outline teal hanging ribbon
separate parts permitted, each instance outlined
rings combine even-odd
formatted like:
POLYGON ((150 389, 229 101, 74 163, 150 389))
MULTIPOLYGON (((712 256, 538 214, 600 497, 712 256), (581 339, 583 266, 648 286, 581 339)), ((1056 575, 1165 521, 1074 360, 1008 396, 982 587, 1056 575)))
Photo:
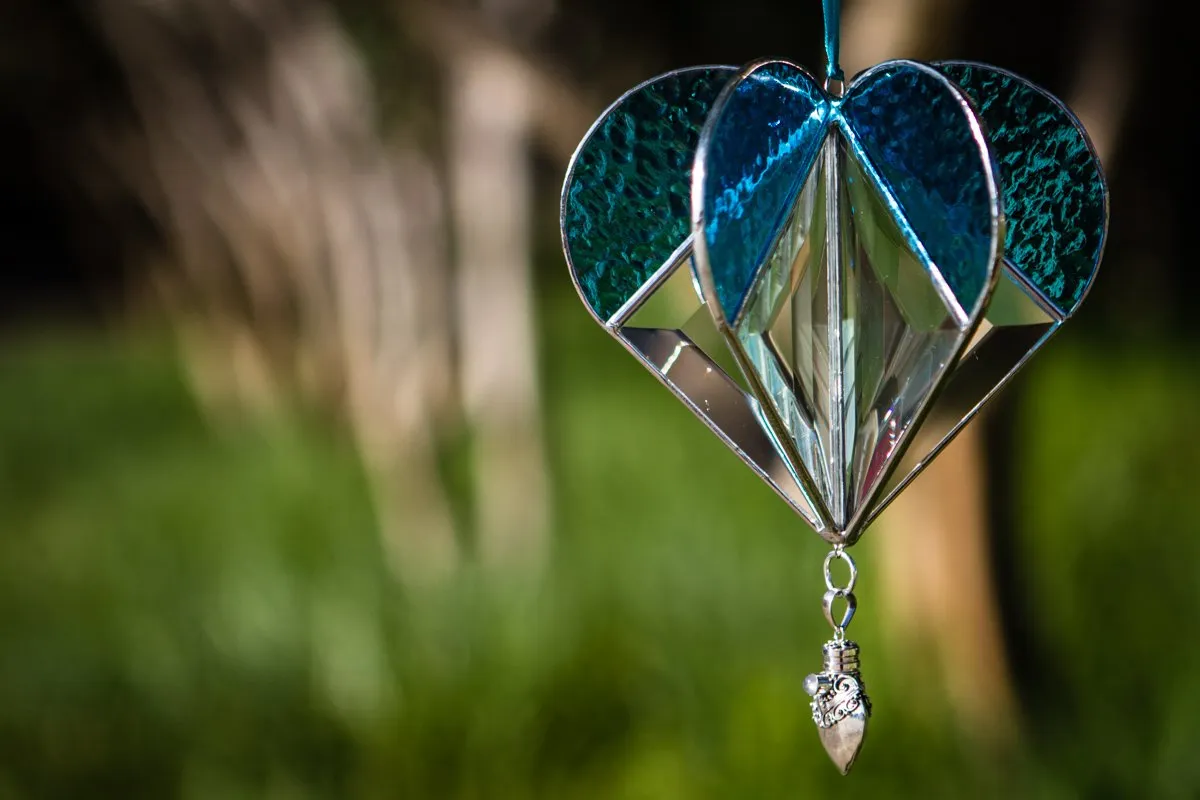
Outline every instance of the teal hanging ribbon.
POLYGON ((826 74, 830 80, 844 80, 844 75, 840 65, 839 57, 840 43, 840 0, 823 0, 825 35, 825 48, 827 63, 826 74))

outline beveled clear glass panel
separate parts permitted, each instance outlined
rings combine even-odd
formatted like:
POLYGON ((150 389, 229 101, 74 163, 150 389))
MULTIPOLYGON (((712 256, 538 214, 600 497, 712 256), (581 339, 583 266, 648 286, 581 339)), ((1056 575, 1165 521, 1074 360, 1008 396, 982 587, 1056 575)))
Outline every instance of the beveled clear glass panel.
POLYGON ((1001 275, 994 290, 985 314, 986 327, 1004 327, 1051 324, 1057 320, 1057 313, 1050 310, 1049 306, 1035 296, 1023 285, 1023 281, 1012 268, 1005 264, 1001 270, 1001 275))
POLYGON ((870 518, 876 518, 896 494, 921 471, 993 393, 998 390, 1033 353, 1055 332, 1061 321, 1049 307, 1027 290, 1011 268, 1005 264, 985 316, 971 342, 950 376, 917 435, 871 509, 870 518))
MULTIPOLYGON (((810 526, 819 531, 824 527, 815 513, 790 464, 780 454, 779 449, 762 423, 758 403, 736 384, 729 374, 709 355, 715 351, 703 349, 682 330, 623 327, 617 331, 619 337, 665 380, 669 387, 715 430, 735 452, 801 515, 810 526)), ((704 337, 714 341, 722 352, 726 348, 706 309, 701 307, 684 327, 702 331, 706 320, 711 331, 704 337)))
POLYGON ((919 255, 914 252, 893 218, 884 197, 843 143, 843 168, 846 202, 839 204, 841 238, 850 248, 842 269, 843 327, 843 375, 846 518, 853 518, 880 486, 912 426, 916 423, 960 347, 964 333, 936 289, 919 255))
POLYGON ((962 343, 964 333, 932 281, 921 257, 914 252, 894 219, 885 197, 859 165, 839 132, 827 139, 823 156, 805 184, 734 328, 754 374, 753 380, 774 409, 801 463, 839 530, 850 526, 877 492, 902 446, 962 343), (836 215, 836 227, 827 234, 830 213, 836 215))
POLYGON ((622 327, 628 329, 669 330, 682 332, 697 346, 741 388, 747 388, 741 371, 712 320, 698 289, 687 259, 683 259, 663 284, 653 291, 622 327))
POLYGON ((795 201, 779 237, 770 250, 740 317, 734 324, 734 336, 742 348, 753 373, 752 378, 776 414, 800 461, 795 467, 808 475, 816 491, 827 498, 831 490, 830 452, 835 443, 830 403, 830 364, 827 278, 825 172, 819 159, 795 201))
POLYGON ((678 396, 703 418, 750 467, 790 504, 816 530, 824 529, 791 466, 779 453, 780 449, 762 422, 760 404, 747 393, 741 371, 703 301, 690 266, 690 254, 684 252, 674 265, 663 269, 670 272, 615 333, 656 372, 678 396))

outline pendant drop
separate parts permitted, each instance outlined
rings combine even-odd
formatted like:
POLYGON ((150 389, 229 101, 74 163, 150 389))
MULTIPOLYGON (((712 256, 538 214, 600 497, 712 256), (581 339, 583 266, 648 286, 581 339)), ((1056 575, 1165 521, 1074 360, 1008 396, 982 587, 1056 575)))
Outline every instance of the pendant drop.
POLYGON ((823 672, 808 675, 804 682, 804 689, 813 699, 811 704, 813 719, 818 728, 819 737, 828 755, 843 775, 848 774, 863 745, 871 712, 871 704, 859 672, 859 646, 853 641, 833 639, 823 646, 823 672))
POLYGON ((828 755, 843 775, 848 773, 862 748, 872 707, 859 671, 859 644, 845 639, 845 632, 856 612, 857 600, 853 592, 857 579, 857 566, 843 546, 835 546, 826 557, 823 566, 826 588, 822 601, 823 614, 834 630, 834 638, 823 645, 823 668, 821 672, 808 675, 803 684, 804 691, 813 698, 811 705, 813 719, 818 728, 819 737, 828 755), (844 561, 849 569, 849 579, 845 587, 835 586, 830 567, 835 560, 844 561), (845 604, 840 616, 835 616, 833 605, 840 598, 845 604))

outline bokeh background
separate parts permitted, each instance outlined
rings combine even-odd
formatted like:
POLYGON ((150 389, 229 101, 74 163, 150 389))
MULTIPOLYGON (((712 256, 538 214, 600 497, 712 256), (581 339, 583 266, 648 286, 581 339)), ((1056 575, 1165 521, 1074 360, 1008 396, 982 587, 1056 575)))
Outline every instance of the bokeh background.
POLYGON ((819 665, 822 542, 590 319, 571 286, 558 242, 558 192, 569 155, 595 116, 630 85, 671 68, 776 55, 820 66, 821 20, 818 0, 345 0, 5 0, 0 14, 0 798, 389 798, 1200 797, 1200 534, 1196 504, 1200 465, 1194 130, 1185 123, 1197 34, 1163 0, 846 0, 842 50, 848 73, 888 57, 977 58, 1021 72, 1070 102, 1090 129, 1112 185, 1112 226, 1104 266, 1081 314, 862 540, 858 639, 876 711, 866 749, 850 778, 837 776, 818 744, 800 681, 819 665))

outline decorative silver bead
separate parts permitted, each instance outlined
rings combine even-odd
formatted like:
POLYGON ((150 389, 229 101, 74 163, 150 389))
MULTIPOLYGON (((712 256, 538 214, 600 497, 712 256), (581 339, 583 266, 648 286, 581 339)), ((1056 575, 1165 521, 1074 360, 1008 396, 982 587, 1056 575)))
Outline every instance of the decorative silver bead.
POLYGON ((805 678, 804 689, 813 699, 811 706, 821 741, 831 759, 843 774, 848 773, 862 747, 871 710, 871 704, 858 671, 859 651, 857 644, 851 641, 834 640, 824 644, 824 671, 805 678))

